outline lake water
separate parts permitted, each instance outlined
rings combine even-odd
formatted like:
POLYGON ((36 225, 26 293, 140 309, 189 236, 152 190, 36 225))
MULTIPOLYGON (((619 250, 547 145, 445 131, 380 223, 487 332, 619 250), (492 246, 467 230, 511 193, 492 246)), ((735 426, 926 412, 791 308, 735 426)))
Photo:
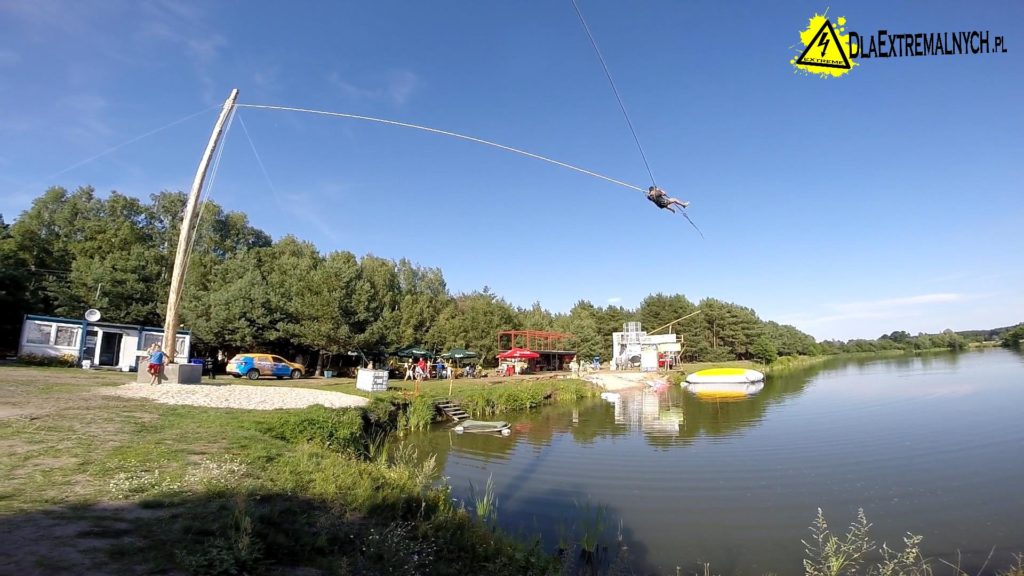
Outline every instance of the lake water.
POLYGON ((580 532, 603 513, 604 543, 613 548, 620 531, 638 573, 675 574, 677 565, 690 574, 706 561, 720 574, 802 574, 803 544, 819 506, 834 532, 841 533, 863 507, 877 541, 901 545, 904 532, 922 534, 924 554, 954 561, 959 550, 964 568, 973 575, 995 546, 988 572, 1009 566, 1012 552, 1024 552, 1024 355, 999 348, 957 354, 945 353, 906 357, 832 360, 812 368, 769 377, 761 393, 737 402, 704 401, 674 386, 622 395, 620 402, 593 401, 504 417, 515 425, 510 438, 451 433, 441 428, 415 438, 422 450, 435 453, 456 497, 468 499, 470 481, 480 492, 490 476, 494 482, 500 526, 527 538, 543 532, 545 545, 553 549, 561 533, 580 532))

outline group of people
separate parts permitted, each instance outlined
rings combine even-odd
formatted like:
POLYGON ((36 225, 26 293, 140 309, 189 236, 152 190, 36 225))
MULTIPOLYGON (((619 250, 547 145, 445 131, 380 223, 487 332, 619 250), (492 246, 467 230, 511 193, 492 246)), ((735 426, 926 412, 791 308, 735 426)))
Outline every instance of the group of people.
MULTIPOLYGON (((425 358, 421 357, 415 362, 411 359, 407 360, 405 364, 405 375, 403 380, 414 380, 418 382, 430 378, 429 366, 425 358)), ((436 362, 435 369, 436 378, 441 379, 445 378, 454 379, 455 371, 451 365, 438 358, 436 362)))

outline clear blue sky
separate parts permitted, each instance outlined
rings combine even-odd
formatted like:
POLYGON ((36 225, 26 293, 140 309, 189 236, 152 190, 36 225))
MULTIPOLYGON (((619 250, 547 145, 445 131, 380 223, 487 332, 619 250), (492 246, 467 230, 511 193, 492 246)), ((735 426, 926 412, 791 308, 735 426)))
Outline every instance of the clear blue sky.
MULTIPOLYGON (((633 119, 659 185, 692 204, 689 213, 706 234, 703 241, 681 217, 658 210, 637 192, 509 152, 412 130, 284 112, 242 109, 232 126, 212 191, 214 200, 278 238, 289 233, 314 242, 322 251, 347 250, 442 267, 453 292, 490 287, 514 304, 566 312, 577 299, 635 307, 649 292, 682 293, 695 301, 708 295, 752 307, 765 319, 792 324, 820 338, 874 337, 898 329, 929 332, 993 327, 1024 321, 1024 58, 1024 2, 835 2, 828 15, 847 17, 847 30, 922 32, 982 29, 1006 36, 1007 54, 867 60, 843 78, 825 79, 795 73, 789 63, 809 18, 829 6, 821 2, 761 3, 579 0, 633 119), (244 121, 272 183, 265 178, 238 120, 244 121)), ((570 0, 542 2, 225 2, 0 0, 0 214, 12 221, 49 185, 88 186, 144 198, 162 189, 187 190, 221 103, 236 86, 242 103, 285 105, 376 116, 447 129, 523 148, 645 187, 650 180, 570 0), (126 141, 205 109, 198 116, 104 154, 126 141)))

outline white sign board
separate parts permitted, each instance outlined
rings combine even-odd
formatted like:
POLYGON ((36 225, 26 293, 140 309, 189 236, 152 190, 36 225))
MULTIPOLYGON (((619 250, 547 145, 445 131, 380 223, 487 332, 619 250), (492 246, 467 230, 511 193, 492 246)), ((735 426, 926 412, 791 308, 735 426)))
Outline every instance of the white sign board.
POLYGON ((387 391, 388 379, 388 370, 373 370, 359 368, 357 375, 356 388, 362 390, 372 392, 382 392, 387 391))
POLYGON ((642 338, 641 342, 644 344, 665 344, 677 342, 678 337, 674 334, 665 334, 663 335, 647 335, 642 338))
POLYGON ((656 349, 652 348, 650 349, 644 349, 641 354, 641 371, 656 371, 658 368, 658 354, 656 349))

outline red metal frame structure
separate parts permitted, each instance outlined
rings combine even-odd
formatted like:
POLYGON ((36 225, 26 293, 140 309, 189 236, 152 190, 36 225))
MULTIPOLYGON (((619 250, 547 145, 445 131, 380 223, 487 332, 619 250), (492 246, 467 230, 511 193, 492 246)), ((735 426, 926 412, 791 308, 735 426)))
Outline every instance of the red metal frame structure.
POLYGON ((498 350, 507 351, 514 347, 522 347, 534 351, 567 351, 565 341, 575 337, 571 334, 566 333, 532 330, 506 330, 498 333, 498 350))

